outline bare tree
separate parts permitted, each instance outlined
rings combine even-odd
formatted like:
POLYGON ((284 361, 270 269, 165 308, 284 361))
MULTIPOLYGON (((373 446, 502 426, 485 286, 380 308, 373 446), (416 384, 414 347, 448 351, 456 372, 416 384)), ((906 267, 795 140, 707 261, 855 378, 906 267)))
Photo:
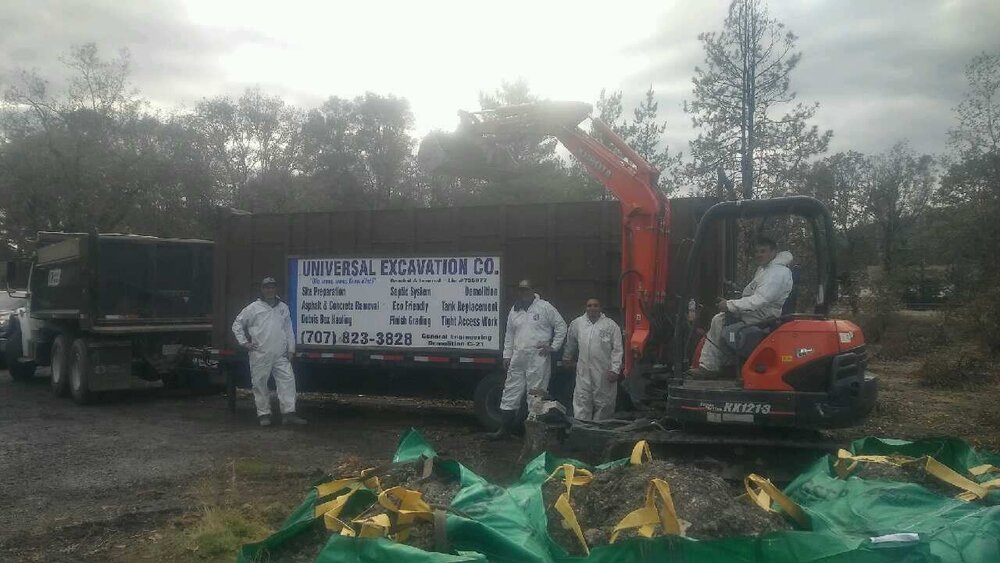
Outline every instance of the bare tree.
MULTIPOLYGON (((956 109, 958 120, 958 126, 950 132, 952 147, 964 157, 976 157, 986 154, 1000 155, 1000 52, 994 53, 983 53, 973 58, 965 70, 969 88, 966 97, 956 109)), ((996 173, 1000 176, 1000 168, 996 173)))
POLYGON ((921 217, 926 210, 931 197, 935 181, 934 159, 928 155, 917 155, 906 143, 897 143, 889 151, 871 158, 868 168, 866 209, 878 232, 883 270, 888 277, 895 273, 901 243, 900 236, 908 225, 921 217))
POLYGON ((966 68, 968 90, 965 99, 956 109, 957 125, 950 133, 951 159, 937 196, 937 204, 952 208, 953 217, 948 234, 957 253, 978 270, 983 284, 995 287, 1000 278, 1000 52, 977 55, 966 68))

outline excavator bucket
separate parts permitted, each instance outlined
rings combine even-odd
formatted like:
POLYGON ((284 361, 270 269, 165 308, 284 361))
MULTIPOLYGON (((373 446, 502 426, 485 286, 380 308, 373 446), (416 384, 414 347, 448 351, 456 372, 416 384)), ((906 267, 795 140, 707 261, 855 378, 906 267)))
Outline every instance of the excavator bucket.
POLYGON ((582 102, 552 101, 542 101, 533 103, 507 106, 471 114, 460 114, 463 118, 463 126, 469 126, 487 134, 491 133, 500 136, 511 133, 522 134, 527 130, 547 134, 560 129, 574 127, 591 115, 592 105, 582 102))
POLYGON ((461 132, 447 133, 438 131, 430 133, 421 141, 417 156, 418 165, 426 173, 437 175, 491 179, 503 176, 517 171, 517 165, 512 156, 499 145, 488 142, 479 136, 461 132))
POLYGON ((475 113, 460 112, 461 123, 455 133, 433 132, 422 140, 417 157, 419 166, 427 173, 484 178, 494 178, 517 173, 520 164, 516 155, 520 153, 519 148, 528 147, 539 143, 553 131, 575 127, 590 115, 592 108, 589 104, 578 102, 557 102, 548 101, 504 107, 475 113))

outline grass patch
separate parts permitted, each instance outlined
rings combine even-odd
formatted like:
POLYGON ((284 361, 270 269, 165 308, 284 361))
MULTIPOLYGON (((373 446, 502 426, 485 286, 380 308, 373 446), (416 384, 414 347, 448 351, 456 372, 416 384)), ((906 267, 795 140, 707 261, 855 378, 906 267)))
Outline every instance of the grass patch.
POLYGON ((262 518, 271 528, 278 529, 295 509, 297 505, 281 502, 273 502, 263 507, 259 512, 262 518))
POLYGON ((261 540, 270 534, 271 530, 265 523, 254 516, 248 515, 237 509, 214 506, 204 508, 198 521, 185 531, 185 549, 199 559, 212 561, 219 560, 231 561, 241 546, 247 543, 261 540))
POLYGON ((308 475, 289 473, 287 466, 260 461, 255 458, 239 458, 230 460, 201 475, 191 486, 185 496, 190 497, 192 509, 156 530, 157 540, 137 542, 111 558, 114 562, 148 560, 159 561, 232 562, 243 545, 264 539, 280 526, 297 505, 313 479, 308 475))
POLYGON ((236 478, 251 479, 258 479, 275 476, 281 472, 281 468, 275 465, 263 462, 257 459, 249 458, 241 458, 233 461, 233 471, 236 478))
POLYGON ((884 397, 878 397, 875 404, 874 414, 885 421, 895 421, 900 419, 901 415, 901 411, 899 406, 896 402, 889 400, 884 397))

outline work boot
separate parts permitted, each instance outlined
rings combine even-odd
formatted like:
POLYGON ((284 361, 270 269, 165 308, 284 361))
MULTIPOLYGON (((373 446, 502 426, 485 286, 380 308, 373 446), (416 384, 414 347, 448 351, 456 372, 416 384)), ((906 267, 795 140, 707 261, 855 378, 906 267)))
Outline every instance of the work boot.
POLYGON ((260 415, 258 417, 259 425, 262 427, 269 427, 272 423, 270 415, 260 415))
POLYGON ((282 423, 286 425, 306 425, 307 421, 297 416, 293 411, 289 413, 284 413, 282 416, 282 423))
POLYGON ((510 436, 516 411, 502 410, 500 410, 501 418, 501 422, 499 428, 494 432, 487 434, 486 438, 491 441, 497 441, 510 436))

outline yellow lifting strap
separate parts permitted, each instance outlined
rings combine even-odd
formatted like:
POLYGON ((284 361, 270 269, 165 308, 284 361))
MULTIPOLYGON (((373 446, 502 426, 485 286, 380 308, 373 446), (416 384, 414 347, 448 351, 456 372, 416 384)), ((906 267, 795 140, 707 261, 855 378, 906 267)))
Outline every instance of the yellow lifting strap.
POLYGON ((553 479, 561 473, 563 474, 563 479, 566 486, 567 493, 570 493, 572 486, 583 486, 589 484, 593 478, 593 474, 588 470, 577 467, 571 464, 564 464, 559 466, 546 478, 546 482, 553 479))
POLYGON ((988 492, 984 486, 965 477, 931 457, 927 456, 910 462, 923 468, 926 472, 939 480, 952 485, 965 491, 957 496, 965 501, 968 496, 970 501, 981 499, 987 496, 988 492))
POLYGON ((421 492, 397 486, 381 492, 378 498, 378 504, 390 512, 352 521, 358 529, 356 533, 352 528, 337 520, 344 527, 340 530, 341 535, 356 536, 362 538, 389 537, 398 542, 403 542, 409 537, 409 530, 415 520, 419 519, 433 522, 432 508, 423 501, 421 492), (396 515, 394 528, 391 513, 396 515), (390 533, 395 528, 395 535, 390 533))
POLYGON ((375 491, 380 491, 380 484, 377 477, 371 477, 371 468, 360 473, 358 477, 345 478, 327 482, 316 486, 317 498, 321 498, 340 491, 346 491, 326 502, 321 503, 314 508, 314 518, 323 517, 327 529, 334 531, 342 531, 346 525, 339 519, 341 512, 351 497, 361 488, 366 487, 375 491))
MULTIPOLYGON (((980 484, 987 492, 996 489, 1000 488, 1000 477, 980 484)), ((957 499, 969 502, 976 500, 983 497, 976 497, 976 495, 969 491, 965 491, 955 496, 957 499)))
POLYGON ((834 464, 834 468, 839 478, 843 479, 850 475, 856 468, 860 462, 899 466, 914 461, 914 458, 905 456, 862 455, 855 455, 844 449, 840 449, 837 453, 837 460, 834 464))
POLYGON ((974 476, 980 476, 987 473, 1000 471, 1000 469, 990 464, 985 464, 978 466, 974 467, 969 470, 970 474, 974 476))
POLYGON ((777 512, 772 506, 772 501, 778 504, 786 514, 790 517, 803 529, 811 529, 810 520, 799 505, 781 491, 767 479, 756 474, 749 474, 744 481, 745 487, 748 495, 753 502, 766 511, 771 512, 777 512))
MULTIPOLYGON (((422 498, 421 492, 399 486, 383 491, 378 498, 378 503, 389 512, 398 514, 395 524, 398 531, 393 539, 398 542, 403 542, 408 538, 410 526, 417 520, 422 520, 433 524, 433 510, 422 498)), ((385 532, 390 529, 386 525, 385 532)), ((364 525, 361 530, 364 532, 364 525)))
POLYGON ((559 513, 563 520, 562 525, 566 528, 571 530, 586 554, 589 555, 590 551, 578 520, 570 503, 568 493, 563 493, 558 498, 554 504, 555 510, 559 513))
POLYGON ((373 475, 377 468, 369 468, 360 472, 358 476, 339 479, 320 484, 315 487, 319 498, 336 492, 357 483, 374 490, 380 490, 378 477, 373 475))
POLYGON ((432 509, 422 498, 422 492, 415 490, 407 489, 401 486, 397 486, 381 492, 378 497, 379 504, 387 510, 401 515, 418 516, 424 515, 429 517, 432 513, 432 509))
POLYGON ((555 509, 563 519, 563 526, 572 531, 585 552, 589 555, 590 551, 578 520, 570 502, 571 491, 573 486, 583 486, 589 484, 593 477, 591 472, 582 468, 578 468, 571 464, 563 464, 556 468, 545 481, 553 479, 562 472, 566 491, 560 495, 554 504, 555 509))
MULTIPOLYGON (((355 522, 360 525, 360 529, 356 536, 362 538, 374 538, 387 536, 391 525, 391 521, 388 514, 379 514, 366 519, 355 522)), ((352 530, 352 533, 343 535, 355 536, 352 530)), ((348 527, 344 529, 350 530, 352 528, 348 527)))
POLYGON ((629 461, 630 465, 639 465, 647 461, 652 461, 653 457, 648 442, 645 440, 639 440, 634 446, 631 453, 629 461))
POLYGON ((650 538, 655 534, 658 527, 662 527, 663 535, 681 535, 681 525, 674 506, 669 485, 661 479, 652 479, 647 487, 644 506, 629 513, 614 527, 609 543, 615 543, 621 531, 636 528, 640 536, 650 538), (657 506, 656 498, 661 500, 662 507, 657 506))
MULTIPOLYGON (((835 469, 839 477, 844 478, 852 472, 859 462, 877 463, 900 466, 914 465, 919 467, 934 478, 963 490, 956 498, 967 501, 982 499, 988 494, 988 487, 970 480, 929 456, 918 458, 902 456, 855 456, 844 450, 839 450, 835 469)), ((978 466, 969 471, 975 476, 989 471, 992 466, 978 466)))
POLYGON ((347 523, 329 513, 324 516, 324 524, 327 530, 334 532, 339 532, 340 535, 352 537, 356 536, 354 529, 347 523))

